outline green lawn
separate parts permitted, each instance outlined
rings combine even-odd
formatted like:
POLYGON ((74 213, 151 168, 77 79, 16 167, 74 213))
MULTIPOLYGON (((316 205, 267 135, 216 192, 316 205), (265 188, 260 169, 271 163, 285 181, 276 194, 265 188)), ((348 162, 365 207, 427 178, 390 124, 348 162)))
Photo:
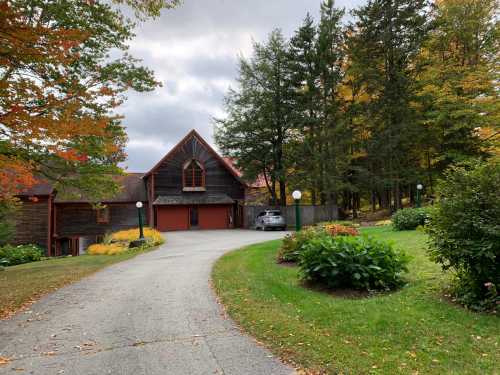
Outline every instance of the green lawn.
POLYGON ((381 239, 390 240, 413 257, 406 287, 396 293, 361 299, 346 299, 303 288, 299 282, 297 268, 277 265, 274 258, 281 241, 274 241, 253 246, 227 254, 218 261, 213 271, 213 284, 228 312, 244 329, 268 346, 273 352, 305 369, 334 374, 498 374, 500 359, 500 319, 495 316, 472 313, 450 303, 441 297, 446 280, 439 267, 430 261, 425 254, 425 234, 415 231, 396 232, 388 227, 362 228, 362 232, 381 239))
POLYGON ((129 251, 114 256, 104 255, 97 256, 85 255, 75 257, 57 258, 15 266, 7 267, 4 271, 0 271, 0 319, 9 315, 35 300, 41 296, 70 283, 74 282, 107 266, 136 256, 141 251, 129 251))

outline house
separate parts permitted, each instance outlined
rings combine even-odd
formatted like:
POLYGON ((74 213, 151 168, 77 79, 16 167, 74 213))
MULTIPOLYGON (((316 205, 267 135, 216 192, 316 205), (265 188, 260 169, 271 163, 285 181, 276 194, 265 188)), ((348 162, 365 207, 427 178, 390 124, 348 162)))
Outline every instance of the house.
POLYGON ((192 130, 147 173, 133 173, 115 177, 121 188, 121 192, 115 197, 104 202, 97 208, 90 201, 83 199, 67 199, 58 195, 50 184, 41 182, 19 195, 22 204, 16 216, 16 234, 13 243, 35 243, 46 249, 48 255, 78 255, 91 243, 101 240, 107 233, 123 229, 129 229, 138 225, 138 212, 135 205, 139 201, 143 202, 145 223, 162 231, 200 229, 225 229, 243 226, 243 208, 247 186, 234 166, 220 156, 196 131, 192 130))
POLYGON ((159 231, 196 229, 226 229, 241 226, 241 212, 244 199, 246 185, 234 170, 197 132, 193 130, 183 139, 143 177, 148 194, 149 220, 159 231))

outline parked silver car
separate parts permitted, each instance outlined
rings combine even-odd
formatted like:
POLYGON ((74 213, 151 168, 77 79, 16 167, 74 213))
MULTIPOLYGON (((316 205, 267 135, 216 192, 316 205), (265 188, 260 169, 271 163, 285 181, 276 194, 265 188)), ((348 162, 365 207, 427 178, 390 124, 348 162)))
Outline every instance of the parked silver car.
POLYGON ((272 229, 276 229, 285 230, 286 228, 286 223, 285 219, 279 210, 265 210, 258 215, 255 221, 255 230, 263 229, 262 230, 272 229))

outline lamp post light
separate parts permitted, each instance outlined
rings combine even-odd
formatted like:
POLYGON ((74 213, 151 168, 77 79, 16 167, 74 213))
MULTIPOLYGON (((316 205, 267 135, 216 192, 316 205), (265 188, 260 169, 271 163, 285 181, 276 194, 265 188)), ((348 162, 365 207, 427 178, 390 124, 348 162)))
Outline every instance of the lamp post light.
POLYGON ((421 206, 421 192, 423 189, 423 185, 421 184, 417 184, 416 188, 417 188, 416 202, 417 208, 420 208, 421 206))
POLYGON ((140 232, 139 239, 142 240, 144 239, 143 226, 142 212, 141 212, 143 205, 143 203, 139 201, 136 204, 136 206, 138 210, 139 229, 140 232))
POLYGON ((297 232, 301 230, 301 224, 300 209, 299 205, 302 194, 300 190, 295 190, 292 194, 292 196, 295 202, 295 212, 296 230, 297 232))

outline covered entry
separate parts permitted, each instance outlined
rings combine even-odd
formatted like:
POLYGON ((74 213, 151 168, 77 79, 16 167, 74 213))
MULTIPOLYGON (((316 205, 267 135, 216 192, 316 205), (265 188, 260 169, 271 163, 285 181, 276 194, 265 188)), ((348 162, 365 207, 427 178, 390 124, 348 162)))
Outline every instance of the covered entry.
POLYGON ((231 198, 224 194, 211 195, 205 194, 187 194, 179 196, 159 196, 154 203, 156 216, 155 225, 158 230, 163 231, 188 230, 191 229, 226 229, 234 227, 235 217, 235 207, 234 202, 231 198))

